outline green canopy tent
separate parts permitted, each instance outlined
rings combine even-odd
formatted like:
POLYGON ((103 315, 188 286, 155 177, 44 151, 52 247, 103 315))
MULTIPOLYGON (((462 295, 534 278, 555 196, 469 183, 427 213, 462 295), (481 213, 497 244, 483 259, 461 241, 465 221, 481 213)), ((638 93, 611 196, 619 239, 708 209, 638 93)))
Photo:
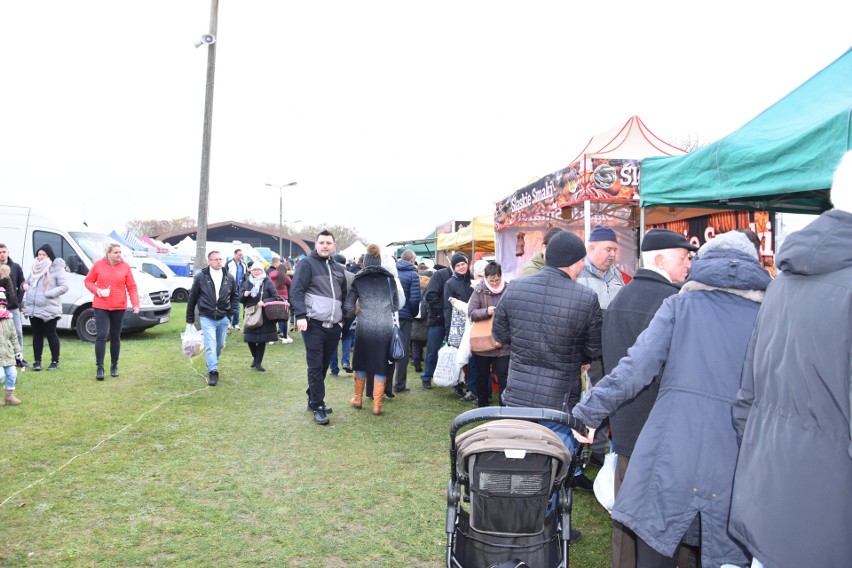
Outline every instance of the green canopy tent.
POLYGON ((816 214, 831 208, 829 194, 833 173, 852 140, 852 48, 841 57, 806 82, 733 133, 712 144, 682 156, 646 158, 641 164, 640 207, 698 208, 737 209, 816 214))
POLYGON ((418 257, 435 258, 437 250, 436 245, 437 240, 435 230, 430 235, 425 238, 419 239, 396 241, 388 243, 387 247, 398 246, 395 256, 398 258, 407 248, 413 250, 418 257))

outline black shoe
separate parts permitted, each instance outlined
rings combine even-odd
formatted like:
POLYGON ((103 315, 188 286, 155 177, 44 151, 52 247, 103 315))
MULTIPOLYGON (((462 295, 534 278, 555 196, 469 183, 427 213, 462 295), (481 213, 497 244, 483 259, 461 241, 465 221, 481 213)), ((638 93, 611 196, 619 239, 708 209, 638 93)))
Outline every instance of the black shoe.
POLYGON ((259 362, 255 367, 256 370, 260 372, 265 372, 266 370, 259 362))
POLYGON ((384 397, 386 399, 390 399, 395 398, 395 394, 392 392, 385 392, 384 397))
POLYGON ((48 371, 52 371, 60 369, 59 368, 59 363, 56 361, 52 361, 50 365, 48 366, 46 370, 48 371))
POLYGON ((96 380, 101 381, 103 381, 105 377, 103 365, 98 365, 97 367, 96 376, 96 380))
POLYGON ((333 372, 333 370, 330 374, 335 377, 339 376, 339 371, 337 372, 333 372))
POLYGON ((572 486, 590 492, 594 490, 593 481, 581 473, 582 474, 571 477, 573 481, 572 486))
POLYGON ((429 390, 433 389, 432 388, 431 381, 422 381, 422 385, 424 389, 429 390))
MULTIPOLYGON (((333 413, 333 408, 329 406, 323 406, 324 409, 326 414, 330 414, 333 413)), ((306 407, 306 411, 311 412, 314 410, 309 405, 306 407)))
POLYGON ((113 364, 112 366, 111 364, 110 376, 113 377, 119 377, 119 373, 118 369, 117 364, 113 364))
POLYGON ((330 421, 327 415, 325 407, 320 406, 314 410, 314 421, 319 425, 328 425, 330 421))
POLYGON ((253 359, 252 364, 251 362, 250 368, 256 368, 257 364, 258 364, 256 359, 253 359))
POLYGON ((577 542, 582 539, 582 533, 578 530, 574 529, 570 529, 569 536, 569 544, 573 545, 577 542))
POLYGON ((35 360, 33 366, 33 371, 41 371, 42 369, 41 361, 39 360, 35 360))
POLYGON ((417 373, 421 373, 423 372, 422 365, 418 364, 416 364, 415 363, 414 368, 417 373))
POLYGON ((401 386, 403 387, 394 387, 394 389, 393 389, 395 393, 398 393, 410 391, 410 388, 406 386, 401 386))
POLYGON ((213 371, 209 372, 207 384, 210 386, 217 386, 219 377, 219 372, 217 371, 213 371))
POLYGON ((343 365, 342 367, 345 372, 349 374, 353 374, 353 370, 351 366, 347 365, 343 365))

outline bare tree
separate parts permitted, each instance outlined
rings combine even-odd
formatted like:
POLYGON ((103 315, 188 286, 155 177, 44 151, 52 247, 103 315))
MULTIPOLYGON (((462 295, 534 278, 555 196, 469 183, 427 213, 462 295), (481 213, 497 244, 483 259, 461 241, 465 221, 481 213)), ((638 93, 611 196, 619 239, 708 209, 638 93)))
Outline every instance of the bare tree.
POLYGON ((318 226, 310 225, 302 228, 298 233, 299 236, 310 240, 314 240, 317 234, 323 230, 327 230, 333 234, 335 238, 336 250, 341 250, 346 248, 358 241, 362 242, 362 244, 367 244, 364 239, 360 237, 356 231, 352 228, 340 225, 328 225, 318 226))
POLYGON ((192 229, 197 226, 197 221, 189 216, 170 220, 153 220, 155 219, 141 220, 136 219, 129 221, 126 225, 126 230, 138 235, 151 236, 155 236, 172 231, 181 230, 192 229))

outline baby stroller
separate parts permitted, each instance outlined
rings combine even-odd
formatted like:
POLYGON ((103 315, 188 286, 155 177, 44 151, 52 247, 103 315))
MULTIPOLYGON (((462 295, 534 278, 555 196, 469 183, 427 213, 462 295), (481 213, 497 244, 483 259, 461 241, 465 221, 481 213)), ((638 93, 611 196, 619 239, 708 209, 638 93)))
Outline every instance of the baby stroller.
POLYGON ((446 564, 448 568, 493 568, 497 567, 568 568, 572 492, 568 479, 576 464, 577 454, 572 456, 558 435, 536 422, 549 421, 563 424, 585 433, 585 427, 571 415, 549 409, 488 407, 465 412, 455 418, 450 429, 451 478, 448 488, 446 564), (479 421, 490 421, 464 432, 456 438, 457 432, 465 426, 479 421))

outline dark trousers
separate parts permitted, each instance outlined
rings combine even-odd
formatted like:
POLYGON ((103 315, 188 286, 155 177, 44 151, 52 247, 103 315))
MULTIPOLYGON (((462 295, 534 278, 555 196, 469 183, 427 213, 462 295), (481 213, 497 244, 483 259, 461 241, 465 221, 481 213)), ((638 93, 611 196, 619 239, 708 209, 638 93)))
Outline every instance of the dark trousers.
POLYGON ((394 384, 394 390, 400 391, 406 387, 407 379, 407 372, 411 351, 410 340, 413 321, 400 319, 399 324, 400 330, 403 337, 403 343, 405 347, 405 353, 403 359, 396 361, 396 376, 394 384))
MULTIPOLYGON (((636 568, 636 536, 634 532, 621 523, 613 519, 612 522, 611 568, 636 568)), ((629 464, 629 456, 619 455, 617 459, 614 483, 614 494, 617 495, 620 490, 624 478, 629 464)))
POLYGON ((30 317, 30 321, 32 333, 32 343, 34 360, 40 362, 42 359, 44 341, 46 337, 51 354, 51 360, 58 362, 60 355, 60 344, 58 335, 56 329, 59 319, 55 318, 48 320, 43 320, 37 317, 30 317))
POLYGON ((309 408, 315 409, 321 406, 325 406, 325 377, 327 373, 331 356, 337 347, 342 331, 341 326, 337 325, 327 328, 322 326, 322 323, 316 320, 308 320, 307 330, 303 334, 307 367, 308 387, 307 391, 309 408))
POLYGON ((425 360, 424 372, 421 376, 422 382, 430 382, 437 365, 438 353, 444 338, 445 330, 443 325, 433 326, 428 327, 428 336, 425 360))
POLYGON ((110 356, 112 365, 117 365, 120 353, 120 336, 125 310, 107 310, 96 308, 94 310, 97 334, 95 343, 96 365, 103 366, 107 339, 109 339, 110 345, 110 356))
POLYGON ((502 394, 505 390, 507 381, 509 364, 509 355, 498 357, 489 357, 474 354, 473 358, 476 368, 476 391, 479 407, 483 407, 488 406, 492 391, 492 374, 497 376, 499 393, 498 396, 498 402, 502 407, 502 394))
POLYGON ((677 568, 677 555, 674 557, 668 557, 661 554, 654 549, 639 537, 636 538, 637 560, 637 568, 677 568))
POLYGON ((261 364, 265 354, 266 344, 265 342, 247 342, 248 346, 256 364, 261 364))

